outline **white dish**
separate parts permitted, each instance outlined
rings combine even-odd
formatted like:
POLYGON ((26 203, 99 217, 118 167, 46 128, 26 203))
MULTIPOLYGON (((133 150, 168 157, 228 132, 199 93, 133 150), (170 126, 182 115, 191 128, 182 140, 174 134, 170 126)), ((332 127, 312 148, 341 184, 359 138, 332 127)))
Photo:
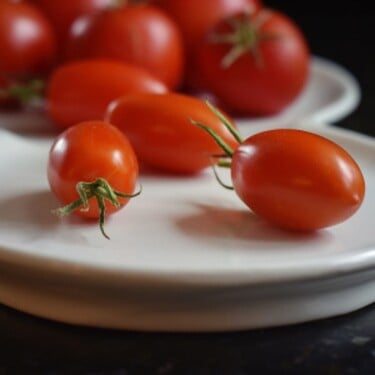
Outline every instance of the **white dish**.
MULTIPOLYGON (((357 106, 360 100, 361 94, 359 84, 353 75, 342 67, 335 63, 319 57, 313 57, 311 68, 311 75, 306 87, 296 101, 289 106, 286 110, 275 116, 265 117, 256 119, 236 120, 244 133, 249 134, 261 130, 277 127, 294 127, 298 126, 298 122, 305 121, 314 122, 318 124, 323 122, 328 123, 332 123, 341 119, 354 110, 357 106)), ((27 111, 22 113, 14 112, 0 114, 0 127, 17 132, 39 135, 55 131, 54 127, 46 117, 42 111, 27 111)))
POLYGON ((342 314, 358 309, 375 301, 375 233, 373 229, 373 217, 375 210, 375 140, 331 127, 315 127, 315 122, 311 128, 343 145, 359 162, 367 181, 367 194, 363 205, 357 213, 346 222, 313 235, 294 235, 269 227, 250 213, 233 193, 220 187, 209 169, 200 176, 187 178, 142 176, 143 193, 106 222, 106 230, 111 240, 102 237, 96 223, 88 223, 72 217, 60 220, 49 212, 59 204, 48 190, 45 169, 50 139, 28 139, 0 130, 0 173, 3 182, 0 187, 0 302, 26 312, 65 323, 124 329, 178 331, 211 331, 234 330, 290 324, 342 314))

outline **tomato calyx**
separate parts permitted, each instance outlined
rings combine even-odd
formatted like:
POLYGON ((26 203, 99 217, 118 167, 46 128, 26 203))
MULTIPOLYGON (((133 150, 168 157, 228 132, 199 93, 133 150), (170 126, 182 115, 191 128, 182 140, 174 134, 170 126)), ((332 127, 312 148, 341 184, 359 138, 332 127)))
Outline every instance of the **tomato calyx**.
POLYGON ((208 35, 208 43, 224 44, 228 44, 231 48, 221 61, 221 65, 223 69, 227 69, 246 53, 250 53, 254 60, 257 66, 261 67, 263 63, 261 54, 258 46, 263 42, 271 41, 279 39, 279 35, 272 33, 262 32, 261 29, 262 25, 266 22, 270 15, 270 11, 266 10, 261 10, 256 14, 246 11, 239 17, 231 17, 226 20, 227 24, 231 27, 231 31, 223 33, 217 32, 213 32, 208 35))
MULTIPOLYGON (((207 132, 215 141, 223 151, 223 154, 219 154, 211 155, 210 158, 211 164, 215 177, 221 186, 228 189, 233 190, 233 186, 228 185, 223 182, 219 176, 215 166, 226 168, 231 168, 231 161, 234 151, 215 131, 208 126, 191 118, 190 120, 191 123, 207 132)), ((244 140, 238 131, 233 126, 227 117, 208 101, 206 101, 206 104, 213 113, 217 116, 239 144, 241 144, 244 140)))
POLYGON ((105 200, 107 200, 118 209, 122 205, 118 199, 119 198, 132 198, 141 194, 141 189, 133 194, 124 193, 114 190, 104 178, 99 178, 91 182, 78 182, 76 187, 79 197, 78 199, 62 207, 52 210, 53 213, 61 217, 63 216, 67 216, 74 211, 79 208, 82 210, 89 210, 89 201, 92 197, 96 199, 99 209, 99 226, 101 232, 105 238, 110 239, 104 230, 105 214, 106 213, 105 200))
POLYGON ((43 81, 39 79, 33 79, 25 83, 21 83, 15 82, 8 84, 8 86, 4 88, 0 88, 0 99, 15 99, 19 102, 23 104, 29 104, 32 102, 41 98, 45 86, 43 81))

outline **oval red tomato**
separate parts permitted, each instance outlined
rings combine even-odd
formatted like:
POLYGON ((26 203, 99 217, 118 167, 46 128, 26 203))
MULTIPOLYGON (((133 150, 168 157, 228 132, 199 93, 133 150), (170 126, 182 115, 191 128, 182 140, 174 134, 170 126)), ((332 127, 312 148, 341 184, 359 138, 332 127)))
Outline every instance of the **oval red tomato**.
POLYGON ((133 145, 139 161, 149 166, 166 171, 181 173, 195 173, 210 165, 210 155, 223 152, 212 138, 191 123, 190 119, 208 124, 215 131, 229 144, 235 149, 237 142, 221 121, 208 107, 204 101, 191 96, 175 93, 169 93, 162 95, 146 93, 141 93, 127 96, 111 103, 105 120, 121 129, 133 145))
POLYGON ((364 198, 365 190, 365 180, 357 163, 342 147, 323 137, 306 131, 289 129, 278 129, 262 132, 251 136, 240 145, 232 156, 231 174, 234 188, 239 197, 259 216, 280 227, 295 230, 310 231, 334 225, 342 222, 352 216, 360 207, 364 198))
POLYGON ((100 218, 102 227, 104 219, 101 215, 106 216, 115 212, 126 205, 134 191, 138 176, 138 163, 132 147, 124 135, 115 127, 101 121, 90 121, 77 124, 64 131, 55 140, 50 149, 47 170, 48 180, 51 190, 64 207, 58 210, 59 215, 65 215, 71 212, 86 218, 100 218), (83 203, 82 198, 77 191, 77 184, 83 183, 91 184, 91 188, 85 187, 88 197, 87 208, 82 209, 83 203), (109 187, 115 195, 118 205, 106 195, 106 190, 109 187), (78 206, 73 209, 69 206, 72 202, 76 202, 78 206), (104 210, 100 206, 100 198, 103 202, 104 210))
POLYGON ((140 66, 147 70, 163 82, 171 89, 178 87, 182 79, 184 62, 184 51, 180 32, 176 24, 166 14, 156 7, 144 4, 127 5, 106 10, 84 19, 78 19, 71 29, 72 33, 66 47, 68 59, 100 57, 110 58, 140 66))
POLYGON ((11 77, 26 77, 38 75, 42 75, 47 74, 55 61, 56 53, 56 41, 54 33, 50 24, 42 12, 34 6, 25 2, 15 2, 4 0, 0 2, 0 71, 3 76, 7 78, 11 77))
POLYGON ((109 103, 121 96, 135 92, 152 92, 163 93, 167 92, 167 88, 162 82, 155 78, 148 72, 141 68, 131 65, 115 61, 103 59, 90 59, 63 64, 58 67, 51 75, 48 82, 46 93, 46 110, 48 114, 57 126, 64 128, 68 127, 76 123, 88 120, 102 120, 109 103))
POLYGON ((185 85, 190 89, 200 89, 205 88, 204 81, 204 77, 196 71, 195 61, 196 49, 197 47, 208 31, 222 19, 235 14, 246 9, 250 11, 256 11, 262 7, 262 0, 166 0, 153 0, 153 3, 169 14, 174 19, 181 30, 187 55, 188 63, 186 64, 185 81, 185 85))
POLYGON ((243 13, 219 22, 208 34, 205 41, 201 44, 197 58, 198 67, 208 86, 218 98, 234 111, 248 115, 268 115, 278 113, 289 105, 299 96, 306 84, 309 76, 310 66, 310 56, 308 44, 301 30, 294 21, 282 13, 263 8, 260 12, 250 15, 243 13))

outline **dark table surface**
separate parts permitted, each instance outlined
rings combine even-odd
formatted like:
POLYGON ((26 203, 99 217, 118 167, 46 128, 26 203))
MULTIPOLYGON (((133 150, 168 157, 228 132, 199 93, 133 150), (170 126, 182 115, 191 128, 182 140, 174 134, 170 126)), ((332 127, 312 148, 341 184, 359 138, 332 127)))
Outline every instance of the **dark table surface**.
MULTIPOLYGON (((252 374, 375 374, 375 304, 343 316, 286 327, 231 333, 193 334, 149 333, 106 330, 70 326, 33 317, 0 305, 0 374, 106 374, 121 375, 144 374, 231 374, 235 375, 252 374)), ((269 5, 286 12, 298 22, 305 32, 314 54, 333 60, 352 72, 359 81, 363 95, 359 107, 349 116, 335 125, 374 136, 375 92, 375 58, 373 26, 374 14, 362 1, 281 1, 267 1, 269 5)))

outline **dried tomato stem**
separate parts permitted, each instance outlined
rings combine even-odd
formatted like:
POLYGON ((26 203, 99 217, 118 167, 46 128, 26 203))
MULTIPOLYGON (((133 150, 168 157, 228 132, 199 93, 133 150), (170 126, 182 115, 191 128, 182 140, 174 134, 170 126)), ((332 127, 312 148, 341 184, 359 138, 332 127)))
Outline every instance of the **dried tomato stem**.
POLYGON ((53 213, 61 217, 63 216, 67 216, 74 211, 79 208, 82 210, 89 210, 89 200, 92 198, 96 198, 99 210, 99 225, 101 232, 105 238, 109 239, 109 238, 104 229, 105 215, 106 211, 105 200, 107 200, 118 209, 121 205, 117 197, 128 198, 133 198, 141 193, 141 189, 134 194, 130 194, 119 192, 113 189, 106 180, 102 178, 99 178, 92 182, 81 182, 77 183, 76 187, 79 197, 77 200, 62 207, 52 210, 53 213))

